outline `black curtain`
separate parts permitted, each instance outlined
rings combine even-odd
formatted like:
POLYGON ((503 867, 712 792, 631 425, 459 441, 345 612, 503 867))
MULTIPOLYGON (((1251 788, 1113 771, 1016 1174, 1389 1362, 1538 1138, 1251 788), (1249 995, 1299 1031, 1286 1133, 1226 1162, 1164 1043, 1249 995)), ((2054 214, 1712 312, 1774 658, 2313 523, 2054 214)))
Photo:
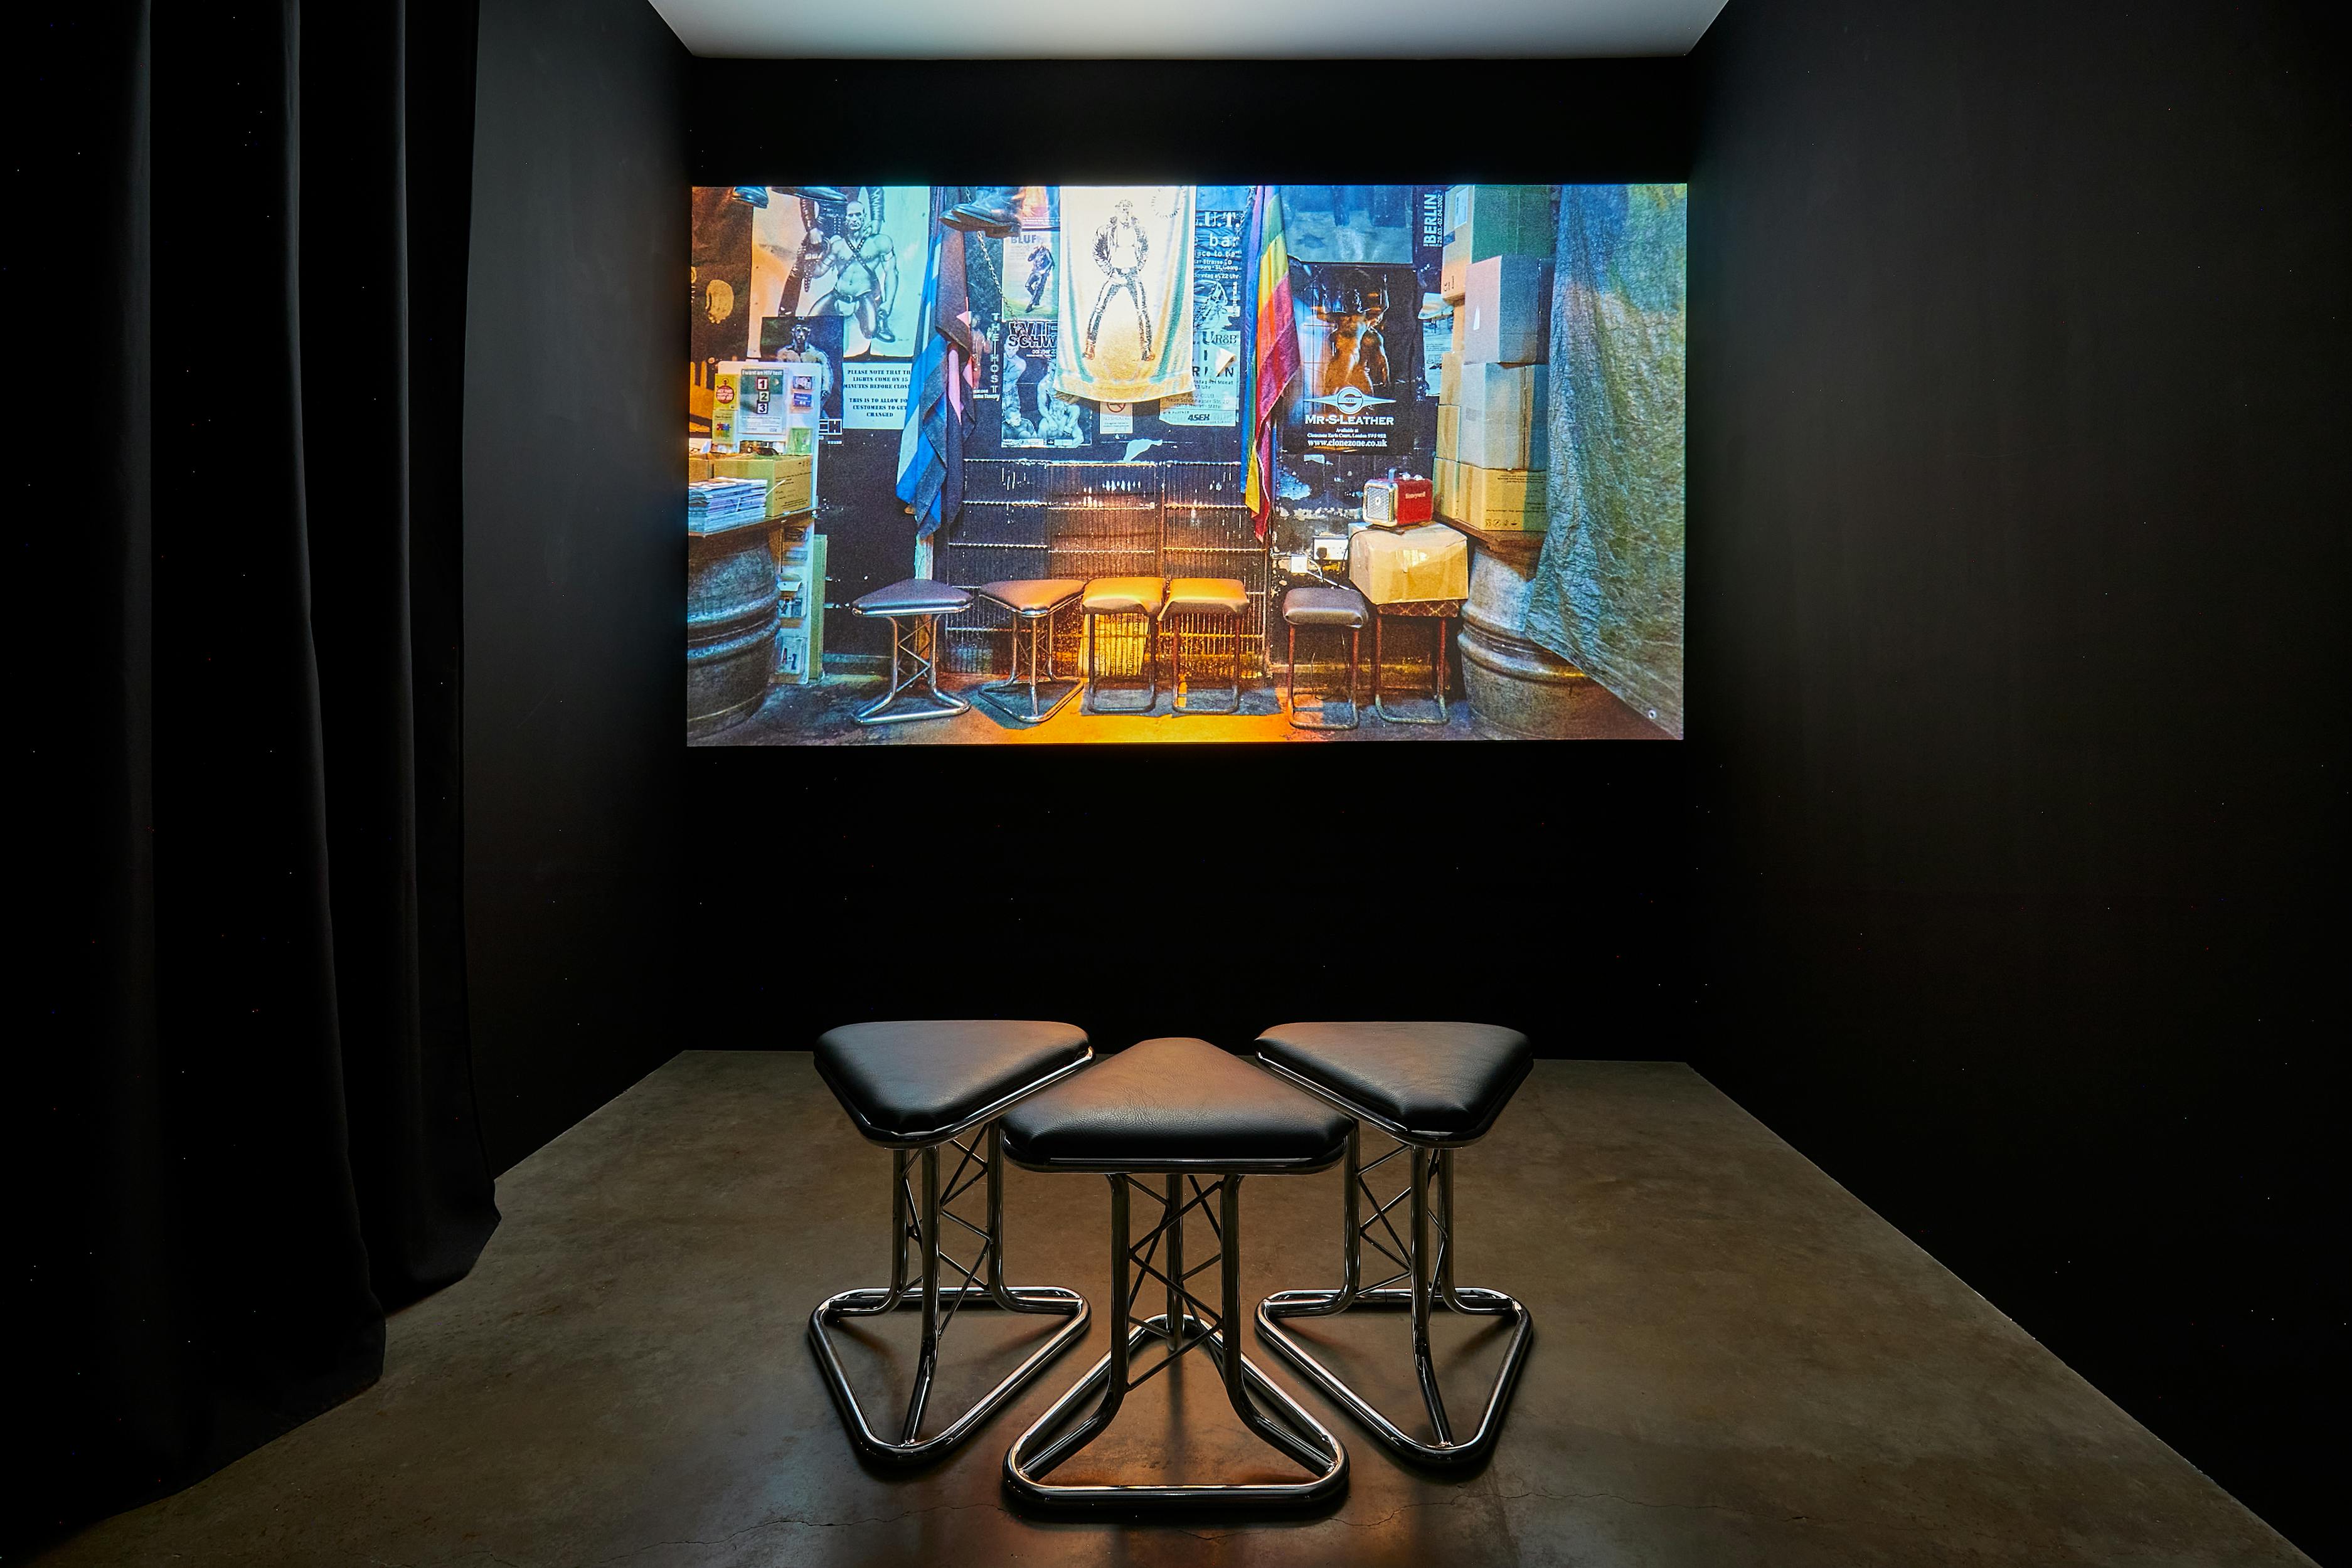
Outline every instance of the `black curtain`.
POLYGON ((384 1313, 465 1274, 498 1221, 474 1116, 461 904, 459 455, 475 22, 472 5, 278 4, 235 7, 93 6, 18 28, 9 284, 18 400, 7 472, 17 510, 14 680, 23 729, 20 906, 36 928, 14 1000, 25 1247, 6 1293, 24 1398, 10 1427, 36 1457, 6 1487, 5 1541, 34 1541, 188 1482, 367 1386, 382 1370, 384 1313))

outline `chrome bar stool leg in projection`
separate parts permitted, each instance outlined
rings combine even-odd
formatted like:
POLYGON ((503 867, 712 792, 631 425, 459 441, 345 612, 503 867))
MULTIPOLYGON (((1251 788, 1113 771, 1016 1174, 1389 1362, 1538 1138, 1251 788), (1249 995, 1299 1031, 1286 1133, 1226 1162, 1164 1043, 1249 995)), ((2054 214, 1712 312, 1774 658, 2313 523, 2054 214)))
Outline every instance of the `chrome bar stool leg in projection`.
POLYGON ((1450 680, 1446 648, 1453 632, 1448 622, 1460 617, 1464 602, 1457 601, 1409 601, 1373 605, 1375 642, 1372 676, 1373 711, 1386 723, 1400 725, 1443 726, 1450 721, 1447 691, 1450 680), (1435 716, 1392 712, 1387 706, 1382 688, 1384 625, 1391 617, 1427 620, 1433 628, 1433 695, 1436 709, 1435 716))
POLYGON ((1008 1285, 1005 1278, 1001 1113, 1023 1098, 1080 1071, 1092 1057, 1084 1034, 1071 1026, 1023 1020, 864 1023, 829 1031, 819 1042, 816 1065, 864 1136, 891 1148, 891 1283, 844 1291, 819 1301, 809 1320, 810 1343, 856 1448, 877 1462, 920 1463, 941 1456, 960 1443, 1087 1331, 1090 1312, 1084 1297, 1063 1286, 1008 1285), (922 1431, 946 1333, 964 1306, 1064 1317, 1067 1321, 969 1409, 926 1437, 922 1431), (920 1312, 921 1326, 912 1391, 903 1413, 877 1432, 856 1398, 828 1330, 853 1321, 900 1311, 920 1312), (977 1186, 984 1190, 985 1216, 979 1225, 955 1211, 955 1204, 977 1186), (952 1226, 979 1246, 969 1266, 952 1255, 944 1243, 952 1226))
POLYGON ((1256 1316, 1260 1337, 1400 1457, 1437 1467, 1481 1464, 1490 1454, 1532 1337, 1532 1318, 1523 1303, 1504 1291, 1456 1284, 1454 1161, 1456 1149, 1483 1136, 1532 1065, 1527 1040, 1516 1031, 1475 1024, 1331 1023, 1284 1025, 1259 1037, 1259 1060, 1268 1069, 1389 1135, 1393 1146, 1367 1163, 1361 1156, 1362 1127, 1351 1128, 1345 1157, 1341 1282, 1337 1289, 1285 1290, 1261 1301, 1256 1316), (1282 1326, 1287 1320, 1331 1316, 1359 1309, 1409 1312, 1413 1361, 1432 1437, 1425 1442, 1372 1405, 1282 1326), (1459 1435, 1435 1374, 1430 1337, 1432 1312, 1441 1306, 1455 1313, 1504 1319, 1512 1329, 1500 1368, 1472 1430, 1459 1435), (1410 1166, 1405 1188, 1383 1201, 1368 1179, 1375 1169, 1402 1156, 1410 1166), (1362 1254, 1368 1245, 1397 1271, 1370 1285, 1362 1283, 1362 1254), (1391 1216, 1401 1202, 1408 1206, 1402 1231, 1391 1216))
POLYGON ((1097 578, 1087 583, 1081 601, 1085 634, 1087 687, 1081 711, 1092 714, 1146 714, 1155 709, 1159 694, 1157 680, 1157 634, 1166 583, 1157 577, 1097 578), (1148 683, 1140 706, 1104 707, 1100 700, 1107 691, 1101 671, 1098 623, 1102 616, 1140 614, 1144 621, 1143 674, 1148 683))
POLYGON ((1013 654, 1009 679, 981 685, 979 693, 992 709, 1010 722, 1024 726, 1040 725, 1052 717, 1082 688, 1081 679, 1059 677, 1055 669, 1054 623, 1060 612, 1081 599, 1087 585, 1077 580, 1052 579, 1045 580, 1009 580, 989 583, 975 591, 980 597, 1009 612, 1014 618, 1011 629, 1013 654), (1029 674, 1024 682, 1021 674, 1021 644, 1025 632, 1029 645, 1029 674), (1025 694, 1025 706, 1011 700, 1025 694))
POLYGON ((1171 660, 1171 711, 1178 715, 1234 715, 1241 709, 1244 641, 1240 629, 1248 601, 1244 586, 1239 580, 1180 578, 1171 580, 1160 618, 1171 628, 1174 640, 1171 660), (1196 701, 1188 706, 1184 679, 1184 629, 1188 622, 1225 629, 1233 642, 1232 679, 1229 692, 1221 694, 1207 706, 1196 701))
POLYGON ((1013 1444, 1005 1458, 1005 1484, 1018 1500, 1041 1508, 1227 1511, 1253 1508, 1311 1506, 1338 1498, 1346 1487, 1348 1457, 1339 1439, 1243 1354, 1239 1267, 1242 1250, 1241 1186, 1244 1174, 1303 1173, 1328 1167, 1341 1156, 1349 1125, 1346 1119, 1202 1040, 1143 1041, 1021 1108, 1006 1123, 1006 1151, 1024 1168, 1106 1174, 1111 1185, 1110 1350, 1013 1444), (1197 1481, 1153 1484, 1055 1482, 1051 1473, 1107 1430, 1130 1394, 1198 1348, 1217 1366, 1224 1396, 1248 1430, 1307 1471, 1298 1481, 1197 1481), (1197 1211, 1216 1239, 1213 1256, 1188 1264, 1184 1222, 1197 1211), (1130 1204, 1137 1192, 1160 1207, 1158 1221, 1139 1239, 1132 1235, 1130 1204), (1213 1309, 1192 1287, 1193 1278, 1213 1266, 1221 1269, 1221 1303, 1213 1309), (1164 1311, 1136 1322, 1136 1301, 1155 1281, 1163 1293, 1164 1311), (1156 1341, 1166 1348, 1138 1375, 1135 1356, 1156 1341))
POLYGON ((1353 587, 1308 585, 1290 589, 1282 599, 1282 614, 1287 630, 1286 680, 1286 706, 1291 727, 1302 729, 1341 731, 1356 729, 1361 721, 1361 705, 1356 694, 1361 631, 1370 612, 1362 594, 1353 587), (1332 701, 1328 693, 1323 695, 1322 711, 1302 716, 1297 706, 1296 649, 1301 627, 1345 629, 1349 638, 1346 706, 1349 716, 1342 723, 1326 717, 1332 701))
POLYGON ((937 683, 945 618, 969 609, 971 597, 961 590, 934 581, 915 578, 863 595, 850 606, 858 615, 885 617, 889 621, 892 639, 891 683, 884 695, 855 713, 856 723, 870 726, 948 717, 969 711, 968 701, 940 690, 937 683))

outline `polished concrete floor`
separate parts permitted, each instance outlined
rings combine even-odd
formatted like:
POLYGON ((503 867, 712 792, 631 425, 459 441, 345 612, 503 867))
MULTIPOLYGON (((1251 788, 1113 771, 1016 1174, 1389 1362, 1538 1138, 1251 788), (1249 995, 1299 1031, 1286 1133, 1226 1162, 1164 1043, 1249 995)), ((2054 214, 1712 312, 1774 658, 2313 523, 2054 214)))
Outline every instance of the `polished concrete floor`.
MULTIPOLYGON (((649 1568, 828 1563, 1329 1564, 2269 1564, 2307 1561, 1938 1265, 1687 1069, 1664 1063, 1542 1062, 1491 1135, 1459 1161, 1462 1277, 1518 1292, 1536 1313, 1535 1344, 1492 1464, 1453 1480, 1408 1472, 1317 1396, 1303 1398, 1351 1448, 1352 1489, 1335 1511, 1280 1523, 1201 1517, 1167 1524, 1038 1521, 1009 1510, 999 1483, 1005 1445, 1102 1351, 1103 1322, 950 1460, 902 1479, 854 1460, 803 1337, 816 1299, 883 1278, 888 1158, 853 1134, 802 1053, 686 1053, 506 1176, 499 1186, 505 1220, 471 1278, 395 1318, 380 1385, 184 1493, 100 1525, 55 1552, 55 1564, 599 1564, 649 1568)), ((1061 1474, 1132 1479, 1289 1472, 1238 1432, 1207 1362, 1194 1355, 1135 1396, 1110 1435, 1061 1474)), ((1102 1304, 1109 1270, 1105 1181, 1013 1172, 1007 1180, 1013 1280, 1072 1284, 1102 1304)), ((1244 1184, 1246 1296, 1328 1281, 1336 1264, 1338 1172, 1244 1184)), ((1007 1368, 1035 1327, 971 1312, 953 1324, 937 1411, 1007 1368)), ((1322 1340, 1386 1404, 1412 1407, 1403 1323, 1385 1314, 1334 1328, 1322 1340)), ((850 1340, 852 1375, 878 1412, 905 1390, 911 1320, 850 1340)), ((1442 1343, 1454 1406, 1469 1406, 1500 1352, 1494 1334, 1447 1322, 1442 1343)), ((1253 1344, 1254 1358, 1295 1389, 1288 1369, 1253 1344)))

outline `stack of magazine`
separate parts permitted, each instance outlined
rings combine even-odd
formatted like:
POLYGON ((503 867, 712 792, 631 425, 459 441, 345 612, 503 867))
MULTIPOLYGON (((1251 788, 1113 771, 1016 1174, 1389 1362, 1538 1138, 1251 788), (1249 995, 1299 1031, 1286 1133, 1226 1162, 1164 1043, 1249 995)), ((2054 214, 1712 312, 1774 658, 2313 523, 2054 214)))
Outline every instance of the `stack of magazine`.
POLYGON ((688 484, 688 517, 689 533, 706 533, 725 530, 762 520, 766 510, 768 483, 761 479, 716 479, 688 484))

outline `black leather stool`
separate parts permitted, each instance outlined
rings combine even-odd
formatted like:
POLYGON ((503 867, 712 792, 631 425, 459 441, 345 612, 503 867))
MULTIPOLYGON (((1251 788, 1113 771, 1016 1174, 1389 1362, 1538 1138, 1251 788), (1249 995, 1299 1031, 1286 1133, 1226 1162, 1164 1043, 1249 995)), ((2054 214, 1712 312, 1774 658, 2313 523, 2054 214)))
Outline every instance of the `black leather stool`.
POLYGON ((1206 1510, 1311 1503, 1337 1495, 1346 1486, 1347 1453, 1337 1438, 1241 1353, 1241 1180, 1248 1173, 1307 1173, 1329 1167, 1349 1146, 1349 1119, 1202 1040, 1166 1039, 1143 1041, 1016 1108, 1004 1121, 1004 1151, 1024 1168, 1106 1174, 1111 1183, 1112 1280, 1109 1353, 1014 1442, 1005 1459, 1006 1485, 1018 1498, 1050 1507, 1160 1505, 1206 1510), (1308 1469, 1311 1479, 1297 1483, 1236 1483, 1054 1485, 1044 1478, 1108 1427, 1128 1393, 1200 1345, 1216 1361, 1230 1404, 1252 1432, 1308 1469), (1221 1245, 1223 1310, 1213 1314, 1187 1283, 1207 1262, 1186 1268, 1184 1218, 1196 1207, 1206 1217, 1221 1245), (1131 1270, 1165 1286, 1165 1312, 1131 1326, 1131 1270), (1130 1243, 1130 1191, 1161 1206, 1160 1219, 1139 1243, 1130 1243), (1167 1352, 1139 1377, 1129 1376, 1132 1352, 1153 1337, 1166 1341, 1167 1352), (1097 1408, 1059 1437, 1051 1437, 1098 1388, 1097 1408), (1137 1179, 1137 1173, 1164 1176, 1164 1191, 1137 1179))
POLYGON ((1064 1023, 1011 1020, 926 1020, 855 1024, 826 1031, 816 1045, 815 1066, 864 1136, 892 1150, 892 1283, 845 1291, 821 1301, 810 1317, 811 1343, 857 1448, 874 1459, 907 1461, 929 1460, 953 1447, 1087 1330, 1089 1307, 1077 1292, 1059 1287, 1010 1286, 1003 1281, 1002 1131, 995 1118, 1018 1100, 1078 1072, 1092 1057, 1085 1032, 1064 1023), (977 1404, 930 1438, 919 1436, 936 1369, 940 1338, 964 1304, 988 1304, 1013 1312, 1065 1315, 1071 1320, 977 1404), (923 1322, 913 1389, 897 1437, 877 1436, 863 1415, 826 1333, 827 1322, 919 1308, 923 1322), (942 1228, 950 1220, 980 1239, 981 1250, 970 1268, 942 1251, 942 1228), (985 1226, 976 1226, 951 1211, 954 1200, 985 1180, 985 1226), (942 1259, 962 1276, 962 1284, 940 1285, 942 1259), (942 1185, 941 1153, 951 1146, 960 1155, 942 1185), (909 1247, 919 1256, 919 1286, 909 1281, 909 1247))
POLYGON ((1348 1137, 1342 1282, 1339 1289, 1282 1291, 1259 1304, 1260 1335, 1400 1455, 1433 1465, 1470 1464, 1486 1457, 1532 1337, 1532 1319, 1522 1302, 1500 1291, 1454 1284, 1454 1150, 1483 1137, 1532 1067, 1532 1054, 1525 1036, 1506 1028, 1460 1022, 1289 1023, 1264 1032, 1255 1043, 1266 1068, 1385 1133, 1396 1145, 1368 1164, 1361 1159, 1360 1127, 1348 1137), (1335 1315, 1356 1306, 1410 1311, 1416 1370, 1435 1440, 1427 1444, 1407 1435, 1280 1328, 1283 1318, 1335 1315), (1437 1301, 1460 1313, 1510 1317, 1515 1332, 1475 1433, 1457 1440, 1435 1378, 1429 1340, 1430 1312, 1437 1301), (1411 1165, 1408 1232, 1400 1237, 1388 1214, 1403 1193, 1383 1203, 1365 1178, 1372 1169, 1408 1150, 1411 1165), (1367 1241, 1401 1271, 1369 1287, 1361 1283, 1360 1252, 1367 1241), (1371 1202, 1371 1219, 1360 1221, 1360 1197, 1371 1202))
POLYGON ((1309 730, 1352 730, 1360 724, 1361 707, 1356 691, 1361 632, 1370 612, 1361 592, 1350 586, 1307 585, 1292 588, 1283 596, 1282 613, 1287 628, 1286 686, 1290 726, 1309 730), (1330 721, 1320 715, 1302 719, 1297 709, 1296 681, 1296 634, 1302 626, 1342 628, 1349 632, 1347 703, 1349 717, 1343 723, 1330 721))

